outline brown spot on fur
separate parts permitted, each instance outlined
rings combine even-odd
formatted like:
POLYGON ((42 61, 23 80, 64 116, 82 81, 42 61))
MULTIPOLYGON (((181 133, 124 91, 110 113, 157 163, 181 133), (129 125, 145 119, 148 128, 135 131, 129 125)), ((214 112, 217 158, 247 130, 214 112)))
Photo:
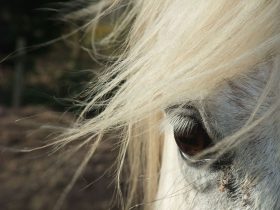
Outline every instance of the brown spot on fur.
POLYGON ((230 178, 227 173, 223 172, 223 174, 221 180, 219 182, 219 191, 221 192, 225 192, 228 187, 229 183, 229 178, 230 178))
POLYGON ((235 179, 230 168, 231 167, 225 167, 222 172, 221 179, 220 177, 219 184, 219 191, 222 192, 227 192, 229 197, 234 198, 236 193, 235 179))

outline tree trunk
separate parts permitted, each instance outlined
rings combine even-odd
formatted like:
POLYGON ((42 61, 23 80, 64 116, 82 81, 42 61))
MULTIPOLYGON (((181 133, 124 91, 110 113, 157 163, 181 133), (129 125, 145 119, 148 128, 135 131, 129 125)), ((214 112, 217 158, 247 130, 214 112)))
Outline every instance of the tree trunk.
POLYGON ((19 37, 17 40, 16 47, 17 52, 19 52, 19 54, 16 61, 15 66, 14 80, 13 99, 12 104, 14 109, 17 111, 20 108, 22 96, 23 86, 23 80, 24 62, 26 53, 25 48, 25 40, 23 37, 19 37))

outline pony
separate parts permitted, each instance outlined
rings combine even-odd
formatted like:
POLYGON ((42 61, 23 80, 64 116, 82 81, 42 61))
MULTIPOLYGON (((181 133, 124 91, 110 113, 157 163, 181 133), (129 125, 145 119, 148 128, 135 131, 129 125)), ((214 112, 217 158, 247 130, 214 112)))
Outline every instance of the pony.
POLYGON ((280 123, 279 119, 280 91, 280 0, 233 1, 223 0, 100 0, 81 10, 70 14, 68 18, 85 19, 89 21, 83 26, 92 33, 93 52, 98 56, 98 47, 112 45, 117 43, 120 47, 116 56, 111 56, 113 62, 109 63, 99 77, 94 79, 82 94, 87 96, 83 103, 84 107, 76 123, 58 138, 55 144, 59 148, 70 143, 77 142, 77 149, 87 146, 88 152, 63 195, 67 194, 85 166, 108 134, 118 136, 111 142, 119 147, 119 153, 115 175, 119 201, 121 209, 200 209, 280 209, 280 151, 280 123), (100 21, 117 14, 118 18, 113 19, 113 29, 105 38, 97 40, 94 34, 100 21), (90 111, 100 109, 99 113, 92 117, 87 116, 90 111))

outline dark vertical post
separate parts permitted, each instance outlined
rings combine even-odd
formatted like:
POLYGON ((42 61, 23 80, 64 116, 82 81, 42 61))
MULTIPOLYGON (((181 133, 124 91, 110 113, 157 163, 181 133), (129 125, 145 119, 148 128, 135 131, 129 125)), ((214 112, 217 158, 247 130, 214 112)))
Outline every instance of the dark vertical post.
POLYGON ((13 95, 13 99, 12 104, 13 102, 13 108, 16 110, 18 110, 21 104, 21 100, 23 88, 23 77, 24 65, 24 61, 26 53, 25 48, 25 39, 21 37, 20 36, 17 40, 16 47, 17 52, 19 52, 19 56, 18 56, 15 64, 14 83, 13 95))

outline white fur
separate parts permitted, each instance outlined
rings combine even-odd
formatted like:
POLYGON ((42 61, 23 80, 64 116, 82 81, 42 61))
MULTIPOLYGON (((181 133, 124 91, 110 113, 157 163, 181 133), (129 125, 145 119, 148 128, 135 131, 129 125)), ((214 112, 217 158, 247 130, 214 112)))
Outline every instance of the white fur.
MULTIPOLYGON (((231 198, 228 193, 228 189, 220 190, 220 184, 221 178, 226 173, 224 170, 212 171, 208 168, 196 168, 189 166, 185 160, 180 156, 173 134, 172 125, 166 126, 165 133, 165 141, 159 187, 155 209, 160 210, 167 210, 171 209, 182 210, 196 210, 231 209, 235 210, 242 209, 280 209, 280 168, 278 152, 278 148, 280 148, 278 130, 272 127, 270 123, 263 122, 261 126, 266 129, 261 135, 255 136, 239 144, 236 148, 232 148, 235 152, 233 163, 229 165, 230 171, 235 180, 237 198, 231 198)), ((202 118, 208 129, 214 128, 225 137, 237 131, 245 124, 255 106, 257 101, 263 90, 268 79, 269 71, 268 69, 269 65, 263 65, 255 71, 250 73, 243 78, 237 78, 218 87, 216 92, 201 100, 204 102, 197 104, 197 109, 202 110, 203 106, 202 118)), ((269 96, 262 107, 261 111, 265 112, 273 101, 269 96)))

